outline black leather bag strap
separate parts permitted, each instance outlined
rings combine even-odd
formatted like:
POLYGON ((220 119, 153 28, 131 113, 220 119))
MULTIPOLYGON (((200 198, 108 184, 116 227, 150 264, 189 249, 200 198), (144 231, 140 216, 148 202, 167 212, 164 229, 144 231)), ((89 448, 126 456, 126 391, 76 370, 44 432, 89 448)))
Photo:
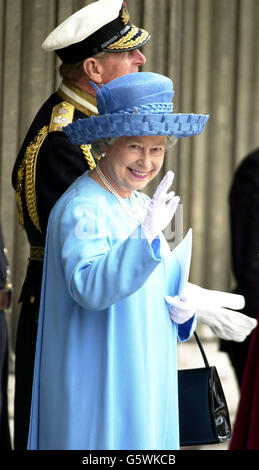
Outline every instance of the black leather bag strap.
POLYGON ((195 338, 201 353, 205 366, 206 367, 210 367, 209 364, 209 363, 204 350, 199 338, 197 332, 194 332, 194 336, 195 338))

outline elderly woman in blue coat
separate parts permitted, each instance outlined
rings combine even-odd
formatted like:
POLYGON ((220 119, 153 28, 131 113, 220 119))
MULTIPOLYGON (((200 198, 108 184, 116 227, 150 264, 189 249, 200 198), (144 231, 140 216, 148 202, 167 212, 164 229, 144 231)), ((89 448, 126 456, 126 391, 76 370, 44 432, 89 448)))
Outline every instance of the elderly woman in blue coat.
POLYGON ((162 166, 168 138, 175 136, 179 138, 202 133, 208 119, 208 115, 174 114, 172 100, 174 92, 171 79, 157 74, 141 72, 120 77, 97 90, 98 115, 75 122, 63 130, 76 145, 92 143, 92 152, 103 154, 95 169, 87 172, 74 182, 53 208, 48 226, 34 378, 28 449, 87 449, 91 450, 148 449, 179 449, 179 437, 177 369, 177 341, 187 341, 195 328, 195 304, 180 295, 188 274, 191 248, 191 231, 172 253, 162 233, 174 216, 179 200, 173 191, 168 192, 173 180, 173 172, 168 172, 159 185, 151 201, 141 190, 157 175, 162 166))

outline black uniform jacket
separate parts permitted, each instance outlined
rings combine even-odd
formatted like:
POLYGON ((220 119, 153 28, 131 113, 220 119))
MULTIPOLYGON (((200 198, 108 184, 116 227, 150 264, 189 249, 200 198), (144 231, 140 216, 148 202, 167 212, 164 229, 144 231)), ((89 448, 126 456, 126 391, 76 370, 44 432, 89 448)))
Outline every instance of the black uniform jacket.
POLYGON ((237 169, 234 177, 229 197, 230 209, 231 240, 232 258, 232 265, 236 283, 236 292, 244 295, 246 303, 244 311, 249 315, 255 317, 259 311, 259 149, 256 149, 243 160, 237 169))
MULTIPOLYGON (((62 127, 68 123, 81 118, 85 118, 91 114, 95 114, 77 103, 75 99, 76 91, 80 92, 81 98, 83 91, 73 88, 73 100, 59 90, 50 96, 38 112, 29 129, 16 160, 13 170, 12 177, 13 186, 16 192, 19 219, 26 232, 29 243, 34 247, 44 247, 49 214, 54 204, 76 178, 90 168, 81 147, 73 145, 62 131, 62 127)), ((40 293, 43 261, 37 261, 37 256, 35 261, 31 260, 28 265, 27 272, 20 299, 22 301, 27 297, 38 300, 40 293)), ((92 104, 97 102, 93 98, 86 94, 85 95, 91 100, 92 104)))

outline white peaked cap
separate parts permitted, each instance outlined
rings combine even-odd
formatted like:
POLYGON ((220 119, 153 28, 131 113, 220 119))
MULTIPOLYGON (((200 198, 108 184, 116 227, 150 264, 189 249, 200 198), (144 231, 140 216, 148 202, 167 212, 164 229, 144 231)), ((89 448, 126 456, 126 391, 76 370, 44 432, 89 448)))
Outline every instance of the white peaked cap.
POLYGON ((121 0, 98 0, 84 7, 69 17, 52 31, 45 40, 42 45, 43 50, 48 51, 55 51, 64 62, 71 63, 80 61, 100 51, 119 52, 139 48, 149 40, 150 36, 148 32, 133 25, 129 21, 129 15, 127 11, 126 3, 121 0))

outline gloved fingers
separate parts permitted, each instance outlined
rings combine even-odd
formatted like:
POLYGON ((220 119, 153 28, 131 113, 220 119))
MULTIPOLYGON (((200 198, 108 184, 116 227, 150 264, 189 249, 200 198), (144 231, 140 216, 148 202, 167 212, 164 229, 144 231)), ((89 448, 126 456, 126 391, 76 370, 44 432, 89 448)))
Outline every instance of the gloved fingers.
POLYGON ((211 291, 207 290, 207 293, 211 293, 213 297, 215 302, 223 307, 228 308, 235 310, 238 310, 244 308, 245 304, 245 300, 243 296, 239 294, 217 291, 211 291))
POLYGON ((213 333, 219 338, 225 340, 239 342, 243 342, 247 337, 249 333, 242 331, 230 329, 225 328, 223 331, 221 328, 210 326, 212 327, 210 327, 213 333))
POLYGON ((165 299, 170 306, 184 310, 194 309, 195 310, 193 303, 189 298, 185 297, 180 297, 176 295, 177 296, 165 296, 165 299))
POLYGON ((153 198, 151 201, 151 205, 156 205, 165 203, 172 199, 175 195, 175 193, 174 191, 170 191, 172 192, 161 195, 154 200, 153 198))
POLYGON ((152 198, 153 202, 155 202, 161 198, 168 190, 171 186, 173 182, 174 177, 174 173, 172 171, 168 171, 158 186, 152 198))
POLYGON ((189 320, 195 313, 195 308, 191 302, 182 300, 177 296, 172 297, 170 296, 166 296, 165 299, 169 305, 169 312, 171 320, 178 324, 182 324, 189 320))
POLYGON ((175 304, 180 302, 180 300, 179 296, 165 296, 165 298, 166 302, 170 305, 168 306, 172 305, 176 305, 175 304))
POLYGON ((232 335, 230 336, 234 339, 231 339, 232 341, 239 342, 239 343, 245 341, 245 339, 246 339, 248 335, 240 333, 236 333, 234 337, 232 335))
POLYGON ((224 309, 222 307, 222 311, 224 311, 225 315, 230 315, 229 318, 230 321, 233 326, 233 328, 241 330, 247 331, 247 335, 248 334, 255 328, 257 324, 257 320, 244 314, 232 310, 224 309))
POLYGON ((143 232, 151 244, 155 237, 165 229, 173 218, 175 212, 180 199, 177 195, 176 197, 174 192, 167 193, 167 191, 171 185, 173 180, 174 176, 173 172, 169 171, 165 176, 162 181, 159 185, 153 197, 149 206, 145 217, 142 224, 143 232))
POLYGON ((197 311, 197 321, 210 327, 215 335, 222 339, 230 340, 238 342, 242 342, 252 331, 256 327, 257 323, 256 319, 247 316, 239 312, 222 308, 210 308, 210 310, 201 310, 198 306, 197 311))
POLYGON ((251 328, 249 327, 245 329, 240 328, 240 326, 231 321, 230 317, 225 315, 224 309, 214 309, 210 311, 201 311, 198 307, 196 315, 197 319, 197 323, 204 324, 209 327, 216 336, 221 339, 226 340, 240 342, 244 341, 244 340, 250 332, 251 328))
MULTIPOLYGON (((237 340, 233 338, 233 333, 231 334, 229 334, 229 332, 225 330, 226 331, 216 328, 218 327, 214 327, 210 326, 211 331, 219 338, 224 340, 233 341, 233 340, 235 341, 237 340)), ((239 337, 237 342, 240 342, 239 337)), ((243 339, 242 340, 243 342, 243 339)))
POLYGON ((177 324, 182 324, 186 322, 194 316, 195 312, 196 311, 191 310, 187 310, 177 309, 175 307, 171 306, 169 308, 169 314, 172 321, 177 324))
POLYGON ((178 196, 174 196, 170 201, 168 204, 167 208, 169 212, 172 216, 173 218, 174 213, 175 213, 180 201, 180 197, 178 196))
POLYGON ((219 291, 206 289, 194 284, 187 282, 184 289, 187 293, 195 298, 200 299, 199 303, 204 305, 208 302, 208 306, 213 305, 221 306, 227 308, 233 309, 234 310, 238 310, 244 308, 245 304, 245 300, 243 296, 239 294, 230 293, 226 292, 219 291))

